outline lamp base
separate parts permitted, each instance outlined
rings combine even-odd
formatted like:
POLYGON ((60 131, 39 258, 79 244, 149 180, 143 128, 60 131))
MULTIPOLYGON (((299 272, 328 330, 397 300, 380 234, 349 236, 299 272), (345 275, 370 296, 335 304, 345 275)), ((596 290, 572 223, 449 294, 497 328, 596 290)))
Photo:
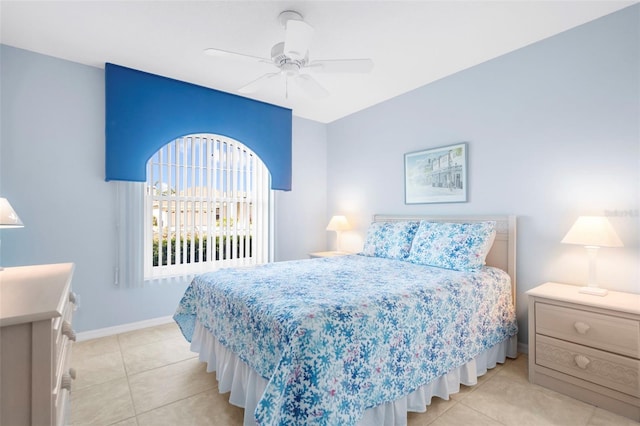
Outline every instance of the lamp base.
POLYGON ((608 290, 603 288, 595 287, 582 287, 579 289, 579 293, 588 294, 598 296, 604 296, 608 294, 608 290))

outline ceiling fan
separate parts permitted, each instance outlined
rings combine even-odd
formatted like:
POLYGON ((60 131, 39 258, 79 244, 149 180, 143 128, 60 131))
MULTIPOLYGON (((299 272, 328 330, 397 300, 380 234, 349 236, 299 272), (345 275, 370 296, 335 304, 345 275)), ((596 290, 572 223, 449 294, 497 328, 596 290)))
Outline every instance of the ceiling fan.
POLYGON ((305 93, 314 98, 320 98, 328 96, 329 92, 306 72, 315 73, 369 73, 373 67, 373 61, 369 59, 347 59, 309 60, 309 48, 314 30, 311 26, 303 21, 301 14, 295 11, 287 10, 278 15, 278 22, 285 27, 285 40, 272 46, 270 58, 265 58, 213 48, 204 49, 205 54, 218 57, 236 57, 273 65, 276 69, 259 77, 238 89, 239 92, 245 94, 254 93, 266 86, 275 82, 284 81, 285 89, 285 97, 288 98, 290 82, 296 85, 305 93))

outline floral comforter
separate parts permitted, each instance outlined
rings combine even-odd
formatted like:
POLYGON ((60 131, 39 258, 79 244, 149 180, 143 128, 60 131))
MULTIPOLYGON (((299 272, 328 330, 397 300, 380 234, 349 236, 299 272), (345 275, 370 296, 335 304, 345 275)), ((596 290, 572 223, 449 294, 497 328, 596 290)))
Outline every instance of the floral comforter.
POLYGON ((256 267, 222 270, 197 276, 186 291, 174 316, 186 339, 191 341, 196 320, 203 324, 220 342, 269 381, 255 412, 258 425, 355 425, 365 409, 395 400, 470 360, 486 349, 518 333, 508 274, 498 269, 486 267, 477 272, 461 272, 413 264, 405 261, 353 255, 349 256, 273 263, 256 267))

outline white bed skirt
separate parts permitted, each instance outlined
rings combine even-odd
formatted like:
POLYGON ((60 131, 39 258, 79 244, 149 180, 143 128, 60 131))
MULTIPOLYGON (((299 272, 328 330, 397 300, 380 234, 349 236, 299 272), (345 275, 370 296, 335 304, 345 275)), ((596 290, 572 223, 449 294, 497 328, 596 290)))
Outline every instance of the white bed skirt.
MULTIPOLYGON (((504 363, 506 357, 515 358, 517 354, 517 336, 513 336, 487 350, 468 363, 421 387, 414 392, 393 402, 382 404, 367 410, 358 425, 407 426, 407 412, 425 412, 433 396, 448 400, 450 395, 459 392, 461 384, 469 386, 477 384, 477 377, 484 375, 488 369, 494 368, 497 363, 504 363)), ((245 409, 244 426, 256 426, 253 414, 268 382, 234 354, 218 342, 197 320, 196 322, 190 350, 199 353, 199 360, 207 363, 207 372, 217 372, 218 388, 221 393, 230 392, 229 403, 245 409)))

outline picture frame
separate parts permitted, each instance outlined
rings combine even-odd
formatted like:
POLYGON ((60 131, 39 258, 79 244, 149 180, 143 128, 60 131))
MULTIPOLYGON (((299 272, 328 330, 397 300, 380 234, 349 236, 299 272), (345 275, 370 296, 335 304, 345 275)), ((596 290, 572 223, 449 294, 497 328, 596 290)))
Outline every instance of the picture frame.
POLYGON ((467 142, 427 149, 404 154, 405 204, 444 203, 467 202, 467 142))

